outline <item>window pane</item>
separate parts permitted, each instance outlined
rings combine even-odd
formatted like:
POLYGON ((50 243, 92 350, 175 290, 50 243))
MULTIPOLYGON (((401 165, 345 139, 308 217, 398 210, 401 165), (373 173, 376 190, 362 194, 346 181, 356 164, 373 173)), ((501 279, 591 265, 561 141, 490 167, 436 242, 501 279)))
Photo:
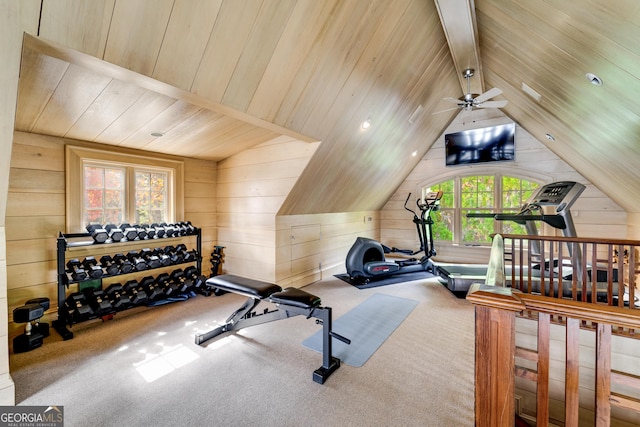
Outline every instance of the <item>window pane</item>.
POLYGON ((135 177, 136 183, 136 217, 135 222, 142 223, 165 222, 168 210, 167 189, 168 173, 160 172, 156 172, 136 171, 135 177))
POLYGON ((92 188, 104 188, 104 169, 102 168, 85 166, 84 170, 84 174, 85 188, 89 189, 92 188))
POLYGON ((108 222, 120 223, 124 215, 124 190, 125 174, 124 169, 120 169, 108 167, 103 167, 92 165, 85 165, 83 169, 84 177, 84 195, 83 197, 84 213, 83 217, 85 224, 97 223, 104 224, 108 222))
MULTIPOLYGON (((491 242, 490 236, 494 231, 494 218, 467 218, 466 214, 472 211, 467 210, 463 210, 461 214, 462 237, 462 241, 466 243, 487 243, 491 242)), ((485 210, 481 211, 475 210, 473 212, 482 213, 491 213, 485 210)))
POLYGON ((441 209, 438 211, 434 211, 430 214, 433 220, 432 229, 434 240, 453 241, 454 235, 453 231, 454 229, 454 209, 439 208, 441 209))

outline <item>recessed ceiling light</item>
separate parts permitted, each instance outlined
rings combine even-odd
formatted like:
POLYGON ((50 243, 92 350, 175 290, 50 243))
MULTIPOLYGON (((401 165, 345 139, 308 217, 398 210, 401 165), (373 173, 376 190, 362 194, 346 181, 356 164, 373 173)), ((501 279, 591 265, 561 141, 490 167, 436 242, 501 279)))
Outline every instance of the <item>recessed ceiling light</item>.
POLYGON ((412 157, 416 157, 418 153, 417 150, 415 151, 413 151, 411 155, 412 157))
POLYGON ((555 137, 549 133, 548 133, 544 136, 550 141, 555 141, 555 137))
POLYGON ((592 73, 587 73, 585 76, 590 83, 597 86, 602 86, 603 82, 601 78, 600 78, 596 75, 592 73))
POLYGON ((150 135, 154 137, 160 137, 164 136, 164 134, 160 132, 152 132, 150 135))
POLYGON ((365 130, 369 128, 371 125, 371 121, 369 118, 364 121, 363 121, 361 125, 361 129, 365 130))

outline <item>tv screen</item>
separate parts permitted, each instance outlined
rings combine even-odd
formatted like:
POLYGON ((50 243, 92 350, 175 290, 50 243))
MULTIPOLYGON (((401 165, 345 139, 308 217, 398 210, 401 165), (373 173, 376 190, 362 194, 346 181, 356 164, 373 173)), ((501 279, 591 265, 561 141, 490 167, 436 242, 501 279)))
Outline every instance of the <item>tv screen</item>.
POLYGON ((483 128, 467 130, 453 133, 445 134, 445 142, 446 166, 501 161, 513 161, 515 158, 515 123, 509 124, 499 125, 483 128))

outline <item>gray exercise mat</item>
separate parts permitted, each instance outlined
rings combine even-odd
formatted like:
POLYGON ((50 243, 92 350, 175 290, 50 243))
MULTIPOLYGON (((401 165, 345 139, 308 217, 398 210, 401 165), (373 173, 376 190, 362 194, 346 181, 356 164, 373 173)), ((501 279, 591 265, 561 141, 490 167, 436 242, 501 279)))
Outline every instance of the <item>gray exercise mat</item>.
MULTIPOLYGON (((337 319, 333 321, 333 331, 351 340, 352 344, 348 345, 334 338, 332 342, 332 350, 333 356, 338 357, 343 363, 355 367, 361 367, 404 320, 418 304, 418 301, 382 294, 376 293, 337 319)), ((318 352, 322 352, 322 329, 303 341, 303 345, 318 352)))

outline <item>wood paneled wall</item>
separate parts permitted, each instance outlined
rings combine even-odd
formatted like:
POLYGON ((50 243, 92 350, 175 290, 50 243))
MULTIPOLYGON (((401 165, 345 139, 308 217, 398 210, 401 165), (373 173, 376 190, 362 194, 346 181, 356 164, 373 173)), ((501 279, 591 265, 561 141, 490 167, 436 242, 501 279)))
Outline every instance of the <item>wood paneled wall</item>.
POLYGON ((345 272, 345 261, 347 253, 358 236, 379 239, 379 219, 378 212, 366 212, 336 213, 283 216, 279 216, 276 221, 276 281, 282 286, 290 286, 299 287, 320 280, 324 277, 345 272))
MULTIPOLYGON (((435 143, 387 203, 381 212, 381 239, 385 244, 404 248, 411 248, 419 246, 415 229, 411 215, 402 208, 408 193, 413 192, 413 201, 423 186, 437 183, 461 175, 473 175, 498 172, 528 178, 542 183, 565 180, 581 182, 587 187, 571 210, 579 237, 607 237, 624 239, 628 238, 627 215, 625 211, 605 194, 575 171, 570 164, 562 160, 529 134, 525 129, 518 125, 516 129, 516 160, 512 162, 449 167, 445 166, 444 141, 444 134, 466 129, 485 127, 512 121, 497 110, 486 110, 462 111, 435 143)), ((489 247, 462 247, 436 242, 437 260, 470 263, 486 263, 489 255, 489 247)))
POLYGON ((257 279, 274 282, 276 278, 276 215, 281 205, 320 143, 308 143, 284 136, 244 151, 218 163, 217 188, 217 220, 219 245, 225 246, 223 271, 257 279))
POLYGON ((226 159, 218 164, 217 193, 217 206, 218 244, 225 246, 223 271, 261 280, 274 282, 284 286, 304 286, 320 279, 325 274, 345 271, 344 262, 347 252, 357 235, 377 237, 378 222, 377 212, 365 212, 283 216, 277 215, 281 205, 320 143, 301 142, 290 137, 283 136, 226 159))
MULTIPOLYGON (((36 297, 50 297, 51 303, 50 313, 54 319, 57 308, 56 260, 56 239, 60 231, 65 232, 65 144, 81 145, 99 148, 97 144, 20 132, 15 132, 11 163, 6 219, 8 303, 9 312, 29 299, 36 297)), ((208 275, 210 270, 208 256, 216 241, 216 163, 212 162, 183 158, 184 164, 185 209, 184 218, 202 229, 203 273, 208 275)), ((171 239, 171 244, 176 244, 183 240, 192 248, 195 243, 193 238, 171 239)), ((106 244, 101 252, 91 253, 91 255, 112 254, 116 245, 109 249, 106 244)), ((14 325, 9 315, 11 333, 18 333, 24 325, 14 325)), ((151 246, 151 241, 131 246, 136 249, 151 246)), ((128 250, 129 246, 118 245, 119 251, 128 250)), ((130 154, 135 153, 131 150, 125 151, 130 154)), ((82 253, 82 258, 90 253, 82 253)), ((110 147, 111 151, 118 150, 110 147)))

